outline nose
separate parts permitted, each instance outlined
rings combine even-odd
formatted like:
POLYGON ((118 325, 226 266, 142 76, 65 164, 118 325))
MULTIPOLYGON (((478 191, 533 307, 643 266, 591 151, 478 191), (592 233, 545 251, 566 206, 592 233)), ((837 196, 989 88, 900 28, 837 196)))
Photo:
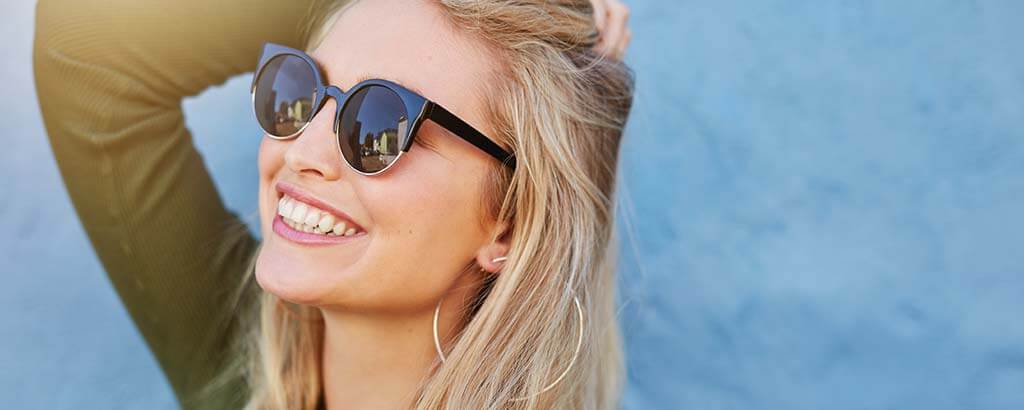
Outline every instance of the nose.
POLYGON ((324 105, 305 128, 301 134, 292 139, 285 153, 284 158, 286 165, 297 174, 315 175, 327 180, 335 180, 341 176, 341 156, 338 150, 334 128, 334 117, 336 105, 336 99, 328 98, 324 105))

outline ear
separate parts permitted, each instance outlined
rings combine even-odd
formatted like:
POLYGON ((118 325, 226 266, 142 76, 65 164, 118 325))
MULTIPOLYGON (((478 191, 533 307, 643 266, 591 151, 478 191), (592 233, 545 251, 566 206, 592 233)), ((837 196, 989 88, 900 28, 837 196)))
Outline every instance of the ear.
POLYGON ((507 223, 496 223, 493 228, 490 237, 495 238, 492 242, 485 244, 478 250, 476 258, 479 265, 486 271, 492 273, 496 273, 500 272, 501 268, 505 263, 503 257, 506 257, 510 248, 509 243, 509 237, 507 227, 507 223), (494 261, 498 258, 503 258, 496 261, 494 261))

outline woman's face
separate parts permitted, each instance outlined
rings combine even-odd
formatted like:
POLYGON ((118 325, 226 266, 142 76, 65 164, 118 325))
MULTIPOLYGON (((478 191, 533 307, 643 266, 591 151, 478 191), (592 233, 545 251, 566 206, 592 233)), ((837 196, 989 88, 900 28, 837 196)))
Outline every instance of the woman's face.
MULTIPOLYGON (((400 312, 432 308, 449 288, 474 279, 459 275, 475 258, 488 270, 492 258, 503 255, 507 248, 491 240, 497 229, 484 210, 482 183, 494 159, 430 121, 424 121, 410 150, 389 170, 376 176, 361 176, 344 164, 332 128, 336 101, 330 98, 299 137, 283 141, 263 137, 259 155, 259 207, 264 241, 256 266, 256 277, 262 288, 290 302, 351 310, 400 312), (295 242, 277 233, 273 227, 283 194, 278 187, 287 184, 347 215, 360 232, 324 246, 295 242)), ((381 78, 395 81, 442 105, 483 132, 493 136, 493 130, 482 109, 486 90, 482 86, 496 65, 481 42, 450 28, 437 6, 424 1, 378 0, 359 2, 340 16, 318 48, 309 53, 321 66, 327 82, 346 90, 363 78, 381 78)))

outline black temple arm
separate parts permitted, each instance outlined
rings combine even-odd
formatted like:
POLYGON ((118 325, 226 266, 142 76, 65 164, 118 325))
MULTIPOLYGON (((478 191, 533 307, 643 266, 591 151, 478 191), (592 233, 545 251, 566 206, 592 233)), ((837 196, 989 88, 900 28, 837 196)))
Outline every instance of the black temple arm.
POLYGON ((440 105, 435 103, 431 103, 431 107, 428 113, 428 118, 470 143, 479 148, 513 169, 516 167, 516 161, 514 155, 506 151, 469 124, 462 120, 440 105))

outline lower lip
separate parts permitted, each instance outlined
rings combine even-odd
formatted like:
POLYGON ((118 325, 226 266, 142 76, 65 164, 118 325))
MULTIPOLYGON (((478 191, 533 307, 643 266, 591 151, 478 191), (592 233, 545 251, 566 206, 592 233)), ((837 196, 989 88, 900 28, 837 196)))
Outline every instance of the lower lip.
POLYGON ((273 231, 282 237, 290 241, 304 245, 311 245, 316 246, 331 245, 348 242, 362 237, 366 233, 359 233, 349 236, 330 236, 300 231, 293 229, 285 223, 280 215, 275 215, 272 225, 273 231))

